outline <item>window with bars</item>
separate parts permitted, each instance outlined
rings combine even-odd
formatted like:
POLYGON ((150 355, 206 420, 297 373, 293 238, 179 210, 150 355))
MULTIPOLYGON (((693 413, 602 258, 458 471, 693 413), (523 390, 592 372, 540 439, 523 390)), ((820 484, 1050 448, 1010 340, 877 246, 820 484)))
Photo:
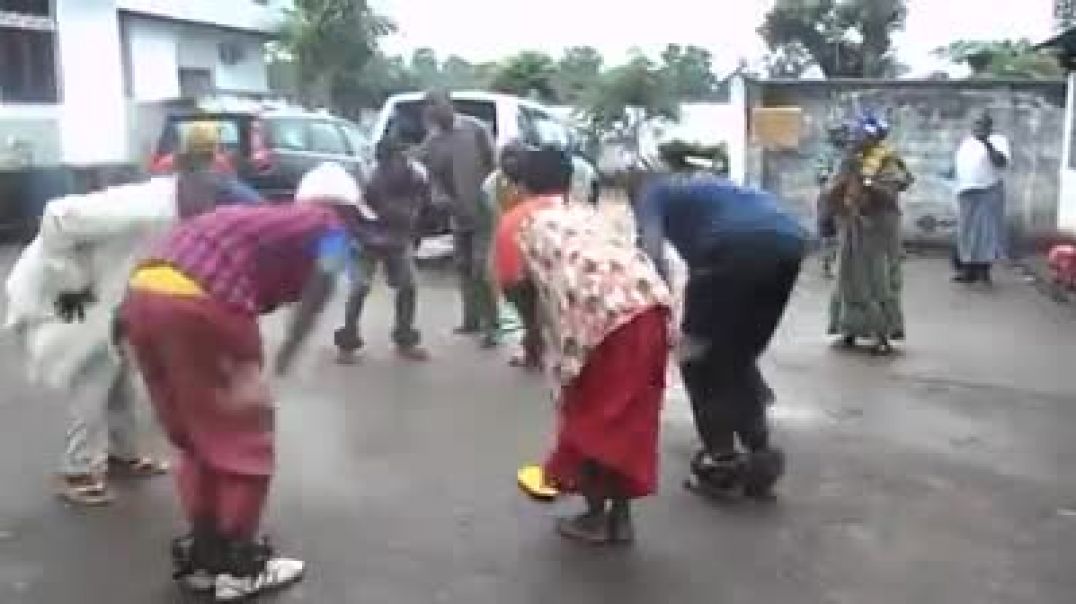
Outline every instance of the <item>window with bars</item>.
POLYGON ((54 103, 58 101, 58 89, 56 73, 54 32, 4 27, 0 27, 0 102, 27 103, 54 103))
POLYGON ((52 0, 0 0, 0 13, 6 12, 21 15, 41 17, 51 17, 52 0))
POLYGON ((0 102, 15 103, 56 103, 59 99, 59 90, 57 78, 55 24, 52 15, 52 0, 0 0, 0 102))

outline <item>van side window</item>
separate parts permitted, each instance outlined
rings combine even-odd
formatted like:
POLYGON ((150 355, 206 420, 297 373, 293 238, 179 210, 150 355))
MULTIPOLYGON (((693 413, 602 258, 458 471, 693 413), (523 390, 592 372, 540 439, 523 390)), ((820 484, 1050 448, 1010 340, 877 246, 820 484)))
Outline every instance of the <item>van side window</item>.
POLYGON ((535 123, 532 117, 534 112, 522 107, 517 117, 520 142, 528 146, 535 147, 541 146, 542 141, 535 123))
POLYGON ((567 128, 557 119, 551 115, 540 111, 533 111, 531 118, 534 124, 539 139, 543 145, 550 145, 565 149, 569 147, 570 143, 570 137, 567 128))

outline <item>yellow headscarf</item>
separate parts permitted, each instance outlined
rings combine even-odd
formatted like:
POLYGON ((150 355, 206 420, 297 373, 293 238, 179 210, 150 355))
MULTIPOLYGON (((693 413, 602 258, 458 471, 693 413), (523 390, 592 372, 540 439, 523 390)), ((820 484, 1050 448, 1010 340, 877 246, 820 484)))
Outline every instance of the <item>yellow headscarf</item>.
POLYGON ((211 157, 217 152, 220 137, 218 124, 208 121, 198 121, 191 124, 188 132, 183 143, 182 153, 192 156, 211 157))

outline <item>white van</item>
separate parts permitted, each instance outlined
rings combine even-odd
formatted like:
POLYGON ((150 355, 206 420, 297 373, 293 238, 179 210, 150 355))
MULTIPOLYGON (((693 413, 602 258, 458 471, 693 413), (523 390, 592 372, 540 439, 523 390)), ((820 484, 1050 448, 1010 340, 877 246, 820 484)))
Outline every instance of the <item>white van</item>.
MULTIPOLYGON (((458 112, 478 119, 487 125, 495 140, 498 149, 514 139, 531 146, 553 145, 572 151, 576 175, 573 190, 584 191, 586 199, 595 200, 598 192, 597 174, 591 162, 577 152, 578 146, 569 129, 550 109, 538 103, 510 95, 479 91, 452 92, 453 104, 458 112)), ((384 104, 372 133, 372 141, 379 141, 390 129, 408 145, 417 145, 425 139, 426 131, 423 116, 425 95, 422 91, 391 96, 384 104)))

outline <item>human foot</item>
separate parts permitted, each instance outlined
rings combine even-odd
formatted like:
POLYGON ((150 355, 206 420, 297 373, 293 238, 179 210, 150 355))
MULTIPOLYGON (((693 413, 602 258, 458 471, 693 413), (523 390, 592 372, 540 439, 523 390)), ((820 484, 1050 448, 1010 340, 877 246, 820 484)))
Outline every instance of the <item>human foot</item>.
POLYGON ((608 513, 587 511, 574 517, 560 519, 557 524, 557 531, 564 537, 572 540, 595 545, 602 545, 610 543, 610 523, 608 513))

